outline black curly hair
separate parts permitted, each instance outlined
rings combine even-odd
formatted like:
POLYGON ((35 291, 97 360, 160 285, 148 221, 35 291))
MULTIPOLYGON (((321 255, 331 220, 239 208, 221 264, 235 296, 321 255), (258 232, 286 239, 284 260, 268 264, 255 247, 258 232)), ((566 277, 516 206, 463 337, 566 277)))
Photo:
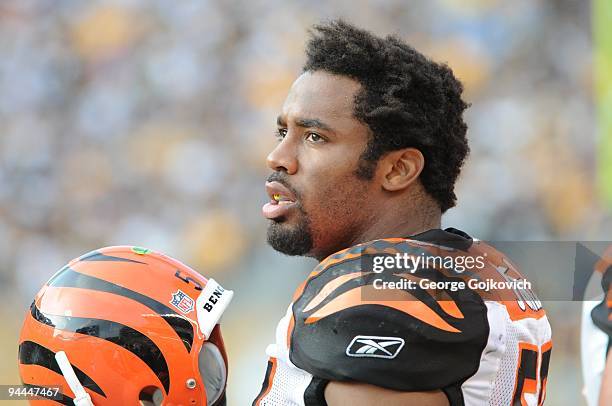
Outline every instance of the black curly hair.
POLYGON ((371 179, 378 159, 387 152, 408 147, 418 148, 425 157, 425 166, 419 178, 427 193, 435 199, 443 212, 454 206, 456 199, 454 186, 462 165, 469 151, 466 135, 467 127, 461 115, 468 106, 461 98, 463 87, 447 65, 433 62, 395 36, 380 37, 340 20, 335 20, 328 23, 313 26, 306 50, 307 59, 302 71, 323 71, 352 78, 361 84, 361 89, 356 96, 354 104, 354 116, 368 126, 372 135, 360 159, 357 174, 363 179, 371 179))

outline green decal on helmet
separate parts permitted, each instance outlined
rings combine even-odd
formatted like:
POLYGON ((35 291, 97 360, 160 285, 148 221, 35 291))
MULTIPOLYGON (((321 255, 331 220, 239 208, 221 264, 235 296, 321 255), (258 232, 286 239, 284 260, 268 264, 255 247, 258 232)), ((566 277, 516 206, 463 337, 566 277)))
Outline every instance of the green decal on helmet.
POLYGON ((132 246, 132 251, 137 254, 144 255, 150 252, 150 249, 142 247, 138 247, 134 246, 133 248, 132 246))

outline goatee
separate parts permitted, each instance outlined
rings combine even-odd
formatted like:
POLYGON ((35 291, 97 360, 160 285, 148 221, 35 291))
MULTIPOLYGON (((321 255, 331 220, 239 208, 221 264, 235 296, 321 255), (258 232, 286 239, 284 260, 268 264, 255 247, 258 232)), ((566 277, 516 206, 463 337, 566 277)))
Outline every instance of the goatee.
POLYGON ((308 254, 313 248, 313 240, 309 222, 302 212, 302 218, 296 226, 287 225, 285 221, 272 221, 267 230, 267 241, 273 249, 287 255, 296 256, 303 256, 308 254))

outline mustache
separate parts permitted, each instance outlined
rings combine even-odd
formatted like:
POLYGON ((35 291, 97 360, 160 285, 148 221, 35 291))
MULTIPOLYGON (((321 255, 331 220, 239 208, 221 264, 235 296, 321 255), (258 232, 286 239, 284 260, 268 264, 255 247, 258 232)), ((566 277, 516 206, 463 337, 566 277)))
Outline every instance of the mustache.
POLYGON ((295 198, 299 200, 300 194, 295 188, 291 186, 288 180, 288 176, 285 172, 277 171, 269 175, 266 180, 268 182, 277 182, 281 184, 294 194, 295 198))

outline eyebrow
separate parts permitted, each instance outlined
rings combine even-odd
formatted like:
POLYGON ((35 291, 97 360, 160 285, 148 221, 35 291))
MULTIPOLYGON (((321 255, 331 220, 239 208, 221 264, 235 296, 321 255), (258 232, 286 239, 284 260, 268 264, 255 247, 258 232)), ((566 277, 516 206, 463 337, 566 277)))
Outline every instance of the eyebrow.
MULTIPOLYGON (((300 127, 309 128, 316 128, 333 132, 333 130, 330 126, 323 122, 317 119, 303 118, 298 118, 295 120, 295 124, 300 127)), ((281 116, 277 116, 277 125, 281 126, 285 126, 286 124, 285 120, 281 116)))

